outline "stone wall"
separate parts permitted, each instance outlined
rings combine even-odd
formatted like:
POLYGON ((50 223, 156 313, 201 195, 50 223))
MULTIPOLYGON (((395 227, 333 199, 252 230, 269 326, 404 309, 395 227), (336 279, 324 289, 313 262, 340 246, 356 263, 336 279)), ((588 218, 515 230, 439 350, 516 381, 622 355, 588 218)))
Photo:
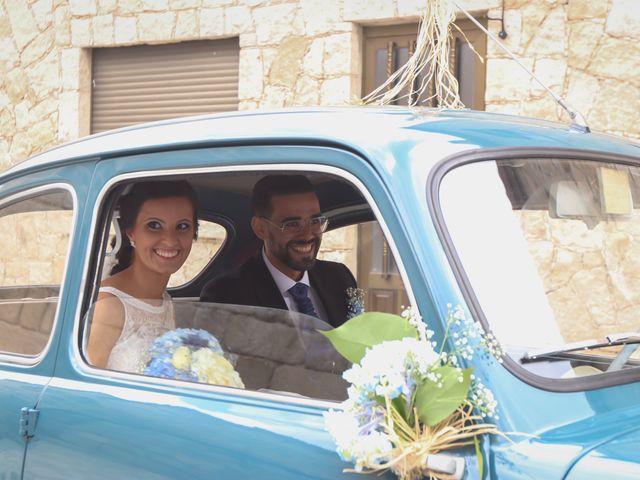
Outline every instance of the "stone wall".
MULTIPOLYGON (((637 121, 637 113, 640 109, 640 19, 637 0, 565 0, 551 1, 505 0, 505 28, 508 33, 505 43, 518 57, 525 66, 531 70, 550 88, 561 95, 586 118, 592 129, 640 139, 640 126, 637 121)), ((542 88, 514 64, 493 42, 488 43, 486 102, 488 111, 511 113, 554 120, 569 118, 555 104, 542 88)), ((491 18, 496 18, 500 11, 495 9, 490 12, 491 18)), ((496 32, 496 21, 490 24, 496 32)))
MULTIPOLYGON (((427 0, 0 0, 0 170, 53 146, 89 134, 91 87, 91 48, 238 37, 240 46, 239 109, 310 105, 344 105, 361 95, 362 45, 362 26, 416 22, 427 0)), ((580 111, 593 129, 640 139, 640 123, 636 121, 640 106, 640 23, 637 0, 504 0, 504 16, 507 47, 547 85, 580 111)), ((487 42, 485 109, 567 122, 568 117, 532 79, 493 42, 487 42)), ((353 230, 326 239, 326 258, 342 260, 354 266, 356 236, 353 230)), ((501 28, 502 0, 457 0, 471 12, 489 15, 488 27, 496 37, 501 28)))
POLYGON ((0 287, 12 287, 28 285, 59 285, 63 277, 69 242, 69 236, 73 223, 73 215, 71 211, 57 212, 28 212, 0 217, 0 243, 2 247, 0 255, 0 287))
POLYGON ((519 217, 526 234, 530 251, 541 275, 547 297, 563 337, 568 342, 596 338, 601 339, 613 333, 637 331, 640 315, 640 218, 637 214, 626 220, 601 222, 590 230, 581 220, 568 220, 550 219, 546 212, 536 211, 521 211, 519 217))
MULTIPOLYGON (((0 169, 57 144, 89 133, 91 48, 173 42, 239 36, 240 47, 239 109, 308 105, 338 105, 347 103, 361 94, 361 27, 366 25, 416 22, 426 0, 0 0, 0 169)), ((550 87, 559 93, 584 114, 594 129, 640 138, 640 125, 634 120, 640 108, 640 31, 636 0, 505 0, 506 45, 550 87)), ((535 82, 492 42, 488 42, 486 108, 491 111, 506 112, 550 119, 567 118, 535 82)), ((488 12, 490 29, 496 36, 499 30, 502 0, 458 0, 471 12, 488 12)))

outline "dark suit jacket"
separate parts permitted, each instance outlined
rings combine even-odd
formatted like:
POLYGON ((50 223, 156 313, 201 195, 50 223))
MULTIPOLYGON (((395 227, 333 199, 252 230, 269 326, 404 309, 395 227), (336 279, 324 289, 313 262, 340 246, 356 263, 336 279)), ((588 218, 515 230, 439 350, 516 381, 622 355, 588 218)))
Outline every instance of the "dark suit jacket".
MULTIPOLYGON (((287 306, 260 253, 247 261, 236 271, 210 281, 204 286, 200 297, 201 301, 276 308, 287 310, 287 306)), ((347 318, 347 288, 356 286, 356 281, 349 269, 341 263, 317 260, 313 268, 308 271, 311 286, 319 297, 327 314, 330 324, 336 327, 345 322, 347 318)))

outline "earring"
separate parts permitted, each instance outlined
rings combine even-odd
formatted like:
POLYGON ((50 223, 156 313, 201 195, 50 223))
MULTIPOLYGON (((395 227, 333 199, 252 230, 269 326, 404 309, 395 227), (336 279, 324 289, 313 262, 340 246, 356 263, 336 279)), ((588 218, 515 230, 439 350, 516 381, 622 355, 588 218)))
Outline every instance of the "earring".
POLYGON ((134 248, 135 248, 135 242, 132 240, 130 240, 131 247, 134 248))

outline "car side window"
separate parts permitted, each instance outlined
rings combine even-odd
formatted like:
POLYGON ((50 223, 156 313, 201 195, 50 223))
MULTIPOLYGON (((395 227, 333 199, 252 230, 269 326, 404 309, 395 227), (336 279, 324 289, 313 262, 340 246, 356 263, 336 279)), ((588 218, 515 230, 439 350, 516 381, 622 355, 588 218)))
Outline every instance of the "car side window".
MULTIPOLYGON (((328 400, 345 400, 347 384, 341 375, 349 366, 349 362, 340 355, 319 331, 331 330, 331 326, 317 318, 291 311, 265 307, 190 301, 175 303, 177 327, 211 333, 219 343, 225 356, 242 382, 243 389, 328 400)), ((221 375, 211 383, 239 387, 231 383, 232 377, 228 373, 221 375)), ((160 356, 174 357, 161 351, 160 356)), ((156 374, 154 370, 148 369, 147 374, 156 374)), ((208 382, 204 377, 199 381, 208 382)))
MULTIPOLYGON (((272 171, 237 172, 174 176, 168 180, 187 181, 198 196, 200 230, 185 264, 172 275, 168 287, 185 283, 204 267, 200 301, 194 301, 192 294, 173 288, 170 308, 158 298, 133 298, 109 286, 111 268, 104 264, 101 294, 94 292, 94 302, 85 316, 85 357, 89 363, 113 371, 241 388, 325 400, 344 400, 347 393, 342 373, 350 365, 320 332, 340 325, 362 310, 401 313, 401 306, 408 306, 407 294, 390 245, 363 194, 349 181, 336 175, 304 172, 317 189, 312 211, 259 220, 281 250, 304 243, 308 250, 310 231, 318 247, 318 270, 309 274, 315 302, 319 301, 318 317, 300 313, 290 306, 274 282, 267 290, 255 295, 261 289, 247 285, 264 278, 259 271, 244 277, 235 275, 262 258, 262 243, 253 227, 250 197, 255 184, 272 171), (112 317, 96 322, 101 308, 107 306, 122 320, 113 333, 112 317), (297 216, 304 220, 302 229, 286 233, 281 223, 297 216), (95 339, 110 337, 108 359, 104 363, 95 339), (230 226, 228 232, 219 224, 204 222, 203 218, 223 218, 230 226), (203 348, 221 356, 197 353, 203 348), (312 218, 322 218, 323 222, 311 223, 312 218), (364 291, 351 293, 357 285, 364 291), (151 326, 150 315, 158 321, 151 326), (197 364, 196 370, 184 371, 197 364), (202 249, 198 244, 208 242, 202 249), (307 236, 303 243, 299 236, 307 236)), ((121 213, 126 197, 137 185, 129 179, 113 189, 102 208, 121 213)), ((145 257, 151 251, 137 239, 129 251, 141 261, 156 261, 145 257)), ((105 241, 102 259, 112 256, 112 240, 105 241)), ((261 272, 270 275, 264 263, 261 272)), ((140 178, 139 183, 154 181, 140 178)))
POLYGON ((358 287, 363 290, 363 304, 365 311, 374 311, 398 314, 409 305, 409 299, 396 262, 389 244, 379 223, 373 220, 342 227, 326 232, 323 238, 322 246, 318 255, 319 259, 341 262, 349 267, 356 277, 358 287))
POLYGON ((57 189, 51 191, 29 194, 0 207, 0 243, 2 247, 0 267, 0 352, 30 357, 37 356, 45 349, 51 334, 59 299, 59 292, 63 277, 74 217, 72 196, 67 190, 57 189))

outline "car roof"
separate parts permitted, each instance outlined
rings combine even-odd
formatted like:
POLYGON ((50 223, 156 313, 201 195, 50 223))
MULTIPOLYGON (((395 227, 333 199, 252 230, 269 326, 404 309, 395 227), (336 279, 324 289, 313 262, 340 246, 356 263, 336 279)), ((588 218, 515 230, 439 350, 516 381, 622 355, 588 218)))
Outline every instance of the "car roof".
POLYGON ((399 107, 360 107, 328 107, 243 111, 174 119, 132 126, 88 136, 54 148, 15 165, 3 174, 8 176, 29 169, 40 169, 54 163, 89 159, 104 158, 158 149, 237 144, 246 142, 261 143, 287 142, 338 145, 364 153, 383 162, 388 155, 379 153, 400 146, 407 150, 428 140, 430 158, 437 160, 454 153, 474 149, 522 147, 574 148, 638 156, 640 145, 629 140, 602 134, 578 132, 567 125, 537 119, 468 110, 446 110, 399 107))

